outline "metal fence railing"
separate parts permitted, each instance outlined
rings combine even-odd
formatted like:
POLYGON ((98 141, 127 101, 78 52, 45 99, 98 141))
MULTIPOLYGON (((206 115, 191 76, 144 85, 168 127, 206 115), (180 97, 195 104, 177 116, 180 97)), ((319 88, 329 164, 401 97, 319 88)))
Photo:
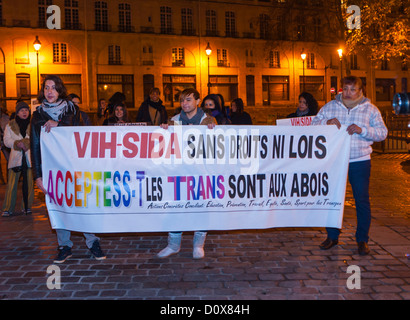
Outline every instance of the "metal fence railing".
POLYGON ((388 135, 386 139, 381 142, 377 142, 373 144, 373 149, 376 151, 389 153, 390 152, 409 152, 410 140, 410 115, 403 115, 385 114, 383 117, 386 125, 388 129, 388 135))

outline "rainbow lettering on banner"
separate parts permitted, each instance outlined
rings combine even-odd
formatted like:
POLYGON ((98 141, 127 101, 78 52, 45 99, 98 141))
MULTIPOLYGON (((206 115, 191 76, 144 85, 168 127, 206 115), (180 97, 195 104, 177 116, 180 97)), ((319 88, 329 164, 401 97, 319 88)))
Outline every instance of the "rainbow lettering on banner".
POLYGON ((343 210, 349 152, 350 136, 344 131, 332 126, 315 127, 311 126, 284 126, 280 127, 252 126, 218 126, 212 130, 202 126, 175 126, 167 129, 140 126, 136 127, 83 127, 57 128, 49 134, 42 132, 43 184, 48 187, 46 201, 53 227, 85 232, 131 232, 207 230, 222 230, 244 228, 260 228, 280 226, 340 226, 343 210))

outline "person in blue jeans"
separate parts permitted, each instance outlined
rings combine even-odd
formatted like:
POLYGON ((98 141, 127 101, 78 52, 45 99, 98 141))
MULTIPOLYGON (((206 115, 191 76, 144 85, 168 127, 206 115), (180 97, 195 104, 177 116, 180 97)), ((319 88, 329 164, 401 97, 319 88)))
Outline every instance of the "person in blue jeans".
MULTIPOLYGON (((342 93, 337 95, 335 99, 324 105, 312 121, 312 125, 335 125, 340 129, 342 125, 346 125, 348 134, 352 135, 350 150, 350 156, 348 174, 348 178, 351 185, 356 206, 357 226, 355 237, 358 244, 358 251, 360 255, 367 255, 370 251, 367 244, 369 239, 369 233, 371 221, 371 209, 369 197, 369 180, 370 182, 372 143, 378 141, 383 141, 387 136, 388 131, 385 125, 380 112, 378 108, 371 103, 369 99, 364 96, 363 91, 363 85, 360 78, 354 76, 350 76, 343 79, 342 93)), ((319 246, 323 250, 327 250, 338 244, 340 229, 334 228, 327 228, 327 239, 319 246)))
MULTIPOLYGON (((33 176, 36 186, 46 195, 47 191, 43 184, 40 136, 42 126, 47 134, 54 128, 60 126, 77 126, 81 125, 79 108, 67 98, 67 90, 61 78, 55 75, 47 75, 43 82, 37 99, 42 104, 34 111, 31 122, 30 146, 33 176)), ((74 245, 70 239, 72 231, 63 229, 56 229, 58 244, 58 253, 53 263, 62 263, 72 256, 71 248, 74 245)), ((83 233, 86 240, 86 244, 94 258, 98 260, 104 260, 106 257, 101 249, 99 241, 100 239, 93 234, 89 233, 83 233)))

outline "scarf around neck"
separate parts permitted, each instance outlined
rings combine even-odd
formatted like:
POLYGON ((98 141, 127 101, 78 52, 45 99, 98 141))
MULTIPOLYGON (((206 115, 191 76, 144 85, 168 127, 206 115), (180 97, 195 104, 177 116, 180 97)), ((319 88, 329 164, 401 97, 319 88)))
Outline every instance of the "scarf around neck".
POLYGON ((364 96, 363 97, 363 92, 358 98, 354 100, 348 99, 343 99, 343 97, 341 97, 341 99, 343 103, 346 107, 350 109, 353 108, 359 104, 362 100, 364 96))
POLYGON ((197 108, 197 113, 190 119, 189 120, 186 114, 183 110, 182 111, 181 109, 180 118, 182 125, 199 125, 204 114, 204 112, 201 108, 197 108))
POLYGON ((150 106, 159 111, 160 111, 162 105, 162 101, 160 99, 156 102, 153 101, 148 98, 148 102, 149 106, 150 106))
POLYGON ((38 109, 42 110, 46 113, 55 121, 60 121, 63 117, 65 115, 69 113, 73 113, 76 114, 76 110, 74 104, 70 101, 68 101, 60 99, 54 103, 50 103, 45 100, 42 103, 38 108, 38 109))
POLYGON ((296 111, 296 115, 299 117, 305 116, 309 114, 310 111, 308 107, 306 110, 302 111, 299 110, 299 107, 296 111))

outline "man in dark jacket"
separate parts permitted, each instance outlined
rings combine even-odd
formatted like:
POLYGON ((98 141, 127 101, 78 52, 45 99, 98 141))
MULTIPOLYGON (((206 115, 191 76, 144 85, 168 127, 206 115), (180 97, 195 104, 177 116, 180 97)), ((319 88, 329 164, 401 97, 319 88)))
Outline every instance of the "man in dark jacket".
POLYGON ((167 113, 162 101, 159 97, 160 97, 160 90, 157 88, 153 88, 150 90, 149 97, 141 105, 137 115, 136 122, 144 122, 148 125, 158 125, 162 124, 167 123, 168 117, 167 113))

